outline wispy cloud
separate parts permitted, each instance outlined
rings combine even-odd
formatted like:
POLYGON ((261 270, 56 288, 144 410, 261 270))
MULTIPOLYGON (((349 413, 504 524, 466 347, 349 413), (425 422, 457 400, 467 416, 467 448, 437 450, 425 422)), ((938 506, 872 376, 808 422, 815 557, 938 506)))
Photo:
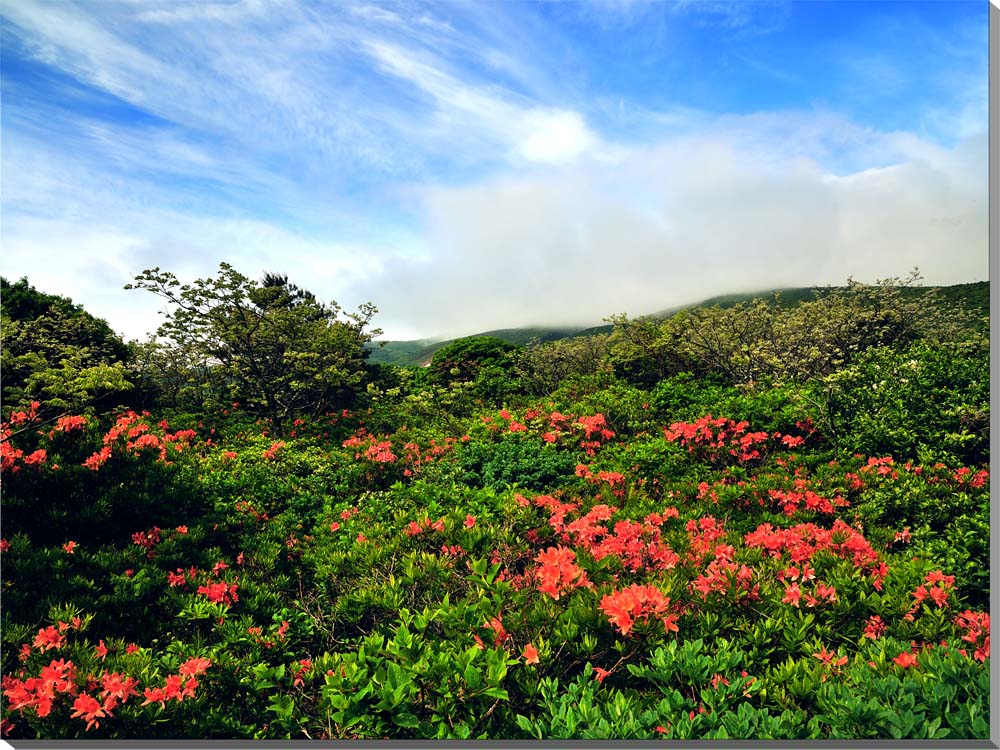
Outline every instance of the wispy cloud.
POLYGON ((261 0, 240 0, 236 2, 212 2, 180 4, 171 7, 140 11, 136 16, 137 20, 150 23, 187 23, 208 21, 235 22, 266 14, 269 7, 274 7, 277 1, 265 2, 261 0))

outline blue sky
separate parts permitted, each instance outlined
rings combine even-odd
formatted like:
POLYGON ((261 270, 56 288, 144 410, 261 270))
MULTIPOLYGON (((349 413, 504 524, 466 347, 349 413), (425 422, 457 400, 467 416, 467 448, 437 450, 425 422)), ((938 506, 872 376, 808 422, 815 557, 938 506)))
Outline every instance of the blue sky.
POLYGON ((918 265, 928 283, 958 283, 987 277, 987 1, 971 2, 524 2, 367 2, 120 0, 82 3, 2 0, 2 274, 78 300, 130 338, 141 338, 157 326, 157 300, 121 287, 142 269, 160 265, 185 280, 211 274, 224 259, 251 276, 273 270, 348 308, 370 299, 381 309, 376 321, 391 338, 455 335, 529 323, 594 324, 616 311, 637 315, 721 292, 903 276, 918 265))

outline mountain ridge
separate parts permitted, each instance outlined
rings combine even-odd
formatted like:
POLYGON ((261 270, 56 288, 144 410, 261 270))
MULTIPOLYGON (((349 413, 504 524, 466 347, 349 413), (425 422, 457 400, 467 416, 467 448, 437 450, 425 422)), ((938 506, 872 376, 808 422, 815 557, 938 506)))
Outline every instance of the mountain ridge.
MULTIPOLYGON (((401 366, 426 366, 437 350, 459 339, 483 336, 492 336, 516 345, 525 345, 533 341, 545 343, 562 339, 609 333, 613 328, 612 323, 592 326, 531 326, 495 329, 453 338, 431 338, 408 340, 394 340, 370 343, 369 361, 378 364, 393 364, 401 366)), ((832 287, 787 287, 748 292, 717 295, 692 303, 668 307, 640 317, 662 320, 684 310, 717 306, 725 308, 758 299, 771 298, 777 293, 781 306, 793 306, 813 298, 816 292, 832 287)), ((989 314, 989 281, 978 281, 952 285, 900 287, 904 294, 920 295, 937 289, 943 300, 952 303, 961 301, 971 308, 980 309, 985 316, 989 314)), ((840 286, 831 289, 844 289, 840 286)))

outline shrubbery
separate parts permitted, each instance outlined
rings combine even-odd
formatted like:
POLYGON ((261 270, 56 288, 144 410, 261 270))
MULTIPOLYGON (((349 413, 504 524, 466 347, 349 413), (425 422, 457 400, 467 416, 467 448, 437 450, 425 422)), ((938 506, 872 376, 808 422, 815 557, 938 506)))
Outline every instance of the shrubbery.
POLYGON ((983 347, 910 338, 901 320, 875 316, 863 328, 879 346, 856 351, 836 370, 809 381, 734 382, 691 361, 644 359, 632 349, 628 379, 579 362, 573 375, 519 365, 512 349, 493 350, 504 362, 495 381, 489 363, 466 372, 381 373, 358 403, 275 421, 235 399, 178 412, 170 395, 148 413, 127 411, 46 413, 41 403, 6 410, 2 427, 2 733, 11 738, 609 739, 971 739, 989 736, 989 579, 988 368, 983 347), (535 386, 517 391, 511 384, 532 373, 535 386))

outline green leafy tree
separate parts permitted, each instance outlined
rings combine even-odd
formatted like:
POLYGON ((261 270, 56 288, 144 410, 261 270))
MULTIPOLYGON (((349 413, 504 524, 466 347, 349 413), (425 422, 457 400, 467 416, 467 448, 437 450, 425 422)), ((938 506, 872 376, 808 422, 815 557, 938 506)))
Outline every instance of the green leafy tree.
POLYGON ((435 352, 430 364, 431 381, 444 385, 464 383, 473 383, 472 393, 478 400, 500 402, 520 392, 521 385, 515 374, 515 366, 521 347, 492 336, 473 336, 456 340, 435 352))
POLYGON ((430 364, 431 371, 437 380, 447 382, 458 380, 473 381, 484 368, 493 366, 506 367, 511 361, 511 354, 519 348, 497 337, 487 336, 473 336, 458 339, 435 352, 430 364))
POLYGON ((80 409, 99 401, 110 401, 131 388, 125 368, 130 356, 128 348, 106 322, 93 316, 67 298, 39 292, 23 278, 12 284, 0 278, 0 327, 2 338, 3 402, 12 406, 38 400, 48 412, 80 409))
POLYGON ((288 420, 301 413, 315 413, 338 407, 352 400, 364 380, 367 343, 381 331, 367 328, 377 310, 371 303, 360 306, 357 312, 344 315, 336 302, 323 303, 311 293, 288 282, 287 277, 268 273, 260 283, 245 276, 226 263, 221 263, 218 275, 182 285, 173 274, 156 268, 143 271, 128 288, 145 289, 165 299, 173 306, 157 333, 159 338, 205 362, 214 393, 242 401, 247 408, 270 420, 275 432, 281 435, 288 420))
POLYGON ((936 289, 925 289, 915 286, 920 277, 916 270, 905 279, 893 278, 866 285, 849 278, 847 286, 814 290, 814 298, 790 307, 783 305, 780 296, 756 299, 729 307, 714 306, 685 310, 661 322, 647 318, 632 320, 620 315, 611 320, 616 325, 611 337, 611 359, 619 376, 647 386, 680 372, 719 377, 729 384, 747 384, 761 381, 804 382, 827 375, 853 363, 862 352, 882 346, 898 349, 921 339, 936 343, 982 336, 972 314, 941 299, 936 289))
POLYGON ((211 374, 211 364, 206 355, 175 344, 159 341, 153 336, 146 342, 131 342, 132 356, 130 364, 130 374, 137 387, 134 403, 136 408, 151 408, 155 406, 163 406, 174 409, 200 410, 214 401, 218 402, 222 394, 217 393, 211 374))
POLYGON ((608 334, 567 338, 545 343, 531 344, 524 349, 516 367, 520 379, 527 391, 537 396, 546 396, 556 391, 564 380, 574 376, 589 376, 613 371, 608 356, 608 334))

